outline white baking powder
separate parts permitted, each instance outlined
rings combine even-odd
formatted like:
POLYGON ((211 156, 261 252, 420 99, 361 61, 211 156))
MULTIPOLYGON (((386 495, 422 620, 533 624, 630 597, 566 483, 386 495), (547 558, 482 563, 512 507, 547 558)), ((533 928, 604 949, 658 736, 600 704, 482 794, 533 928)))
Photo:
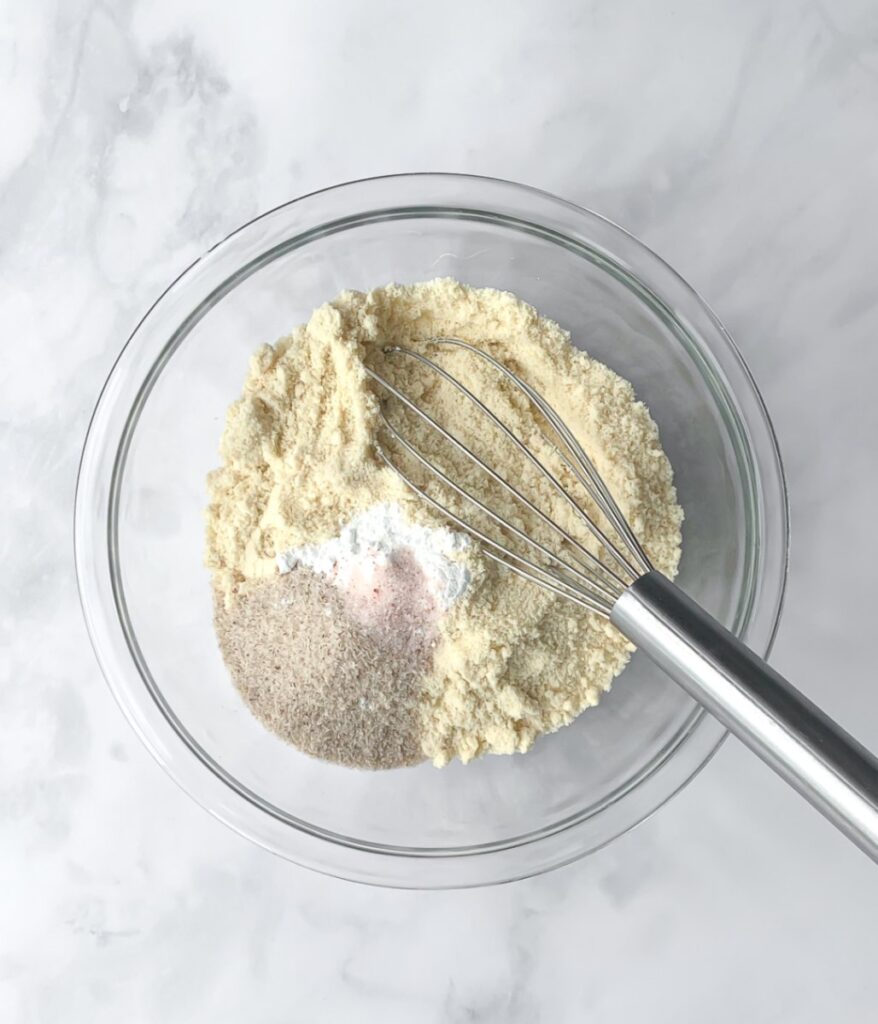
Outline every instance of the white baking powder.
POLYGON ((470 574, 460 555, 470 544, 466 535, 443 528, 432 528, 408 522, 397 503, 380 503, 372 506, 351 520, 336 537, 322 543, 294 548, 277 555, 277 565, 282 574, 298 566, 304 566, 330 579, 341 589, 361 589, 374 577, 386 577, 388 569, 403 556, 411 556, 422 572, 431 596, 442 610, 446 610, 464 594, 470 581, 470 574))

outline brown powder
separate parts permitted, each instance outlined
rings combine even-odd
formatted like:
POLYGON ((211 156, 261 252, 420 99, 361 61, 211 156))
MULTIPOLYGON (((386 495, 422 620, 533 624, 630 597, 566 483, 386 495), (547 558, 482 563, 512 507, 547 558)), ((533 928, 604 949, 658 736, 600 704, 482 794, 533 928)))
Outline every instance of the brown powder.
POLYGON ((424 759, 420 736, 419 702, 424 678, 430 666, 434 636, 433 621, 424 605, 413 559, 405 559, 391 569, 396 586, 383 586, 368 614, 361 593, 352 598, 304 567, 242 591, 228 606, 222 592, 215 590, 215 625, 222 654, 239 691, 253 713, 270 730, 308 754, 351 767, 382 769, 415 764, 424 759))

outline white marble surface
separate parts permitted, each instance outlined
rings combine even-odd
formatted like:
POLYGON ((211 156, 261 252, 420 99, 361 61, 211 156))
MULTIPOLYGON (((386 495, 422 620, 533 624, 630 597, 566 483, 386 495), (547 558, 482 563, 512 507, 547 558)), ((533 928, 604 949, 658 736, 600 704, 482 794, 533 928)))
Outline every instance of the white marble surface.
POLYGON ((866 741, 878 747, 873 585, 878 416, 878 10, 872 0, 833 2, 477 2, 216 2, 5 2, 0 4, 0 308, 0 445, 3 479, 0 608, 0 1019, 6 1022, 465 1022, 864 1022, 875 1018, 878 871, 732 741, 685 792, 643 827, 584 862, 539 879, 486 891, 424 894, 372 890, 314 875, 266 854, 209 817, 172 784, 134 737, 100 677, 80 620, 71 556, 72 495, 80 444, 97 391, 123 341, 159 290, 199 253, 259 211, 326 183, 415 168, 470 171, 530 182, 603 212, 642 237, 699 288, 726 321, 756 375, 775 419, 789 474, 794 534, 790 597, 773 661, 866 741))

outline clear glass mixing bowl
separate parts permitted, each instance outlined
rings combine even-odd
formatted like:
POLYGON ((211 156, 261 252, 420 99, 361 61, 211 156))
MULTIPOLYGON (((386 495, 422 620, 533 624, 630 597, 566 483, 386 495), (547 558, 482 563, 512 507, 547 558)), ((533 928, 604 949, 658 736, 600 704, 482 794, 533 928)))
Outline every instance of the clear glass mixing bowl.
POLYGON ((170 776, 219 819, 268 849, 311 868, 363 882, 421 888, 492 884, 544 871, 603 846, 650 814, 691 778, 722 742, 723 729, 640 655, 600 704, 523 756, 493 757, 436 771, 430 764, 382 773, 354 771, 310 759, 273 737, 249 714, 228 678, 213 635, 208 575, 202 564, 205 475, 218 461, 217 448, 227 406, 240 392, 249 356, 259 343, 278 339, 339 291, 443 276, 512 291, 570 330, 576 343, 632 381, 658 423, 686 515, 680 585, 760 654, 767 654, 776 627, 784 588, 788 532, 783 472, 768 415, 747 369, 716 317, 675 272, 631 236, 593 213, 521 185, 467 176, 429 174, 387 177, 344 184, 285 204, 239 229, 191 266, 154 304, 125 346, 101 394, 85 443, 76 498, 76 561, 83 608, 98 659, 113 693, 139 735, 170 776))

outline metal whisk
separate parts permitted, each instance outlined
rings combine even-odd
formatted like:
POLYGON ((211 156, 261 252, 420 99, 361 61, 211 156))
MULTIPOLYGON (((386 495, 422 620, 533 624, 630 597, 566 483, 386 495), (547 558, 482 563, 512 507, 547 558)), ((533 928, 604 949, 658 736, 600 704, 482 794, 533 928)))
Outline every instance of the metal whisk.
POLYGON ((367 368, 370 377, 431 429, 446 446, 474 464, 517 505, 530 513, 550 542, 535 537, 454 480, 451 474, 407 438, 382 409, 384 427, 395 443, 436 480, 498 529, 494 534, 452 510, 412 478, 382 445, 378 455, 424 500, 481 543, 484 554, 524 578, 607 619, 710 712, 784 778, 874 860, 878 862, 878 760, 655 568, 592 462, 563 420, 537 391, 489 353, 456 338, 434 338, 436 345, 458 348, 489 364, 530 402, 547 428, 541 432, 551 454, 569 472, 557 474, 460 380, 427 355, 398 345, 385 349, 386 356, 413 359, 445 381, 482 412, 547 482, 600 547, 596 554, 455 435, 453 425, 443 425, 383 375, 367 368), (577 481, 607 524, 602 527, 563 477, 577 481))

